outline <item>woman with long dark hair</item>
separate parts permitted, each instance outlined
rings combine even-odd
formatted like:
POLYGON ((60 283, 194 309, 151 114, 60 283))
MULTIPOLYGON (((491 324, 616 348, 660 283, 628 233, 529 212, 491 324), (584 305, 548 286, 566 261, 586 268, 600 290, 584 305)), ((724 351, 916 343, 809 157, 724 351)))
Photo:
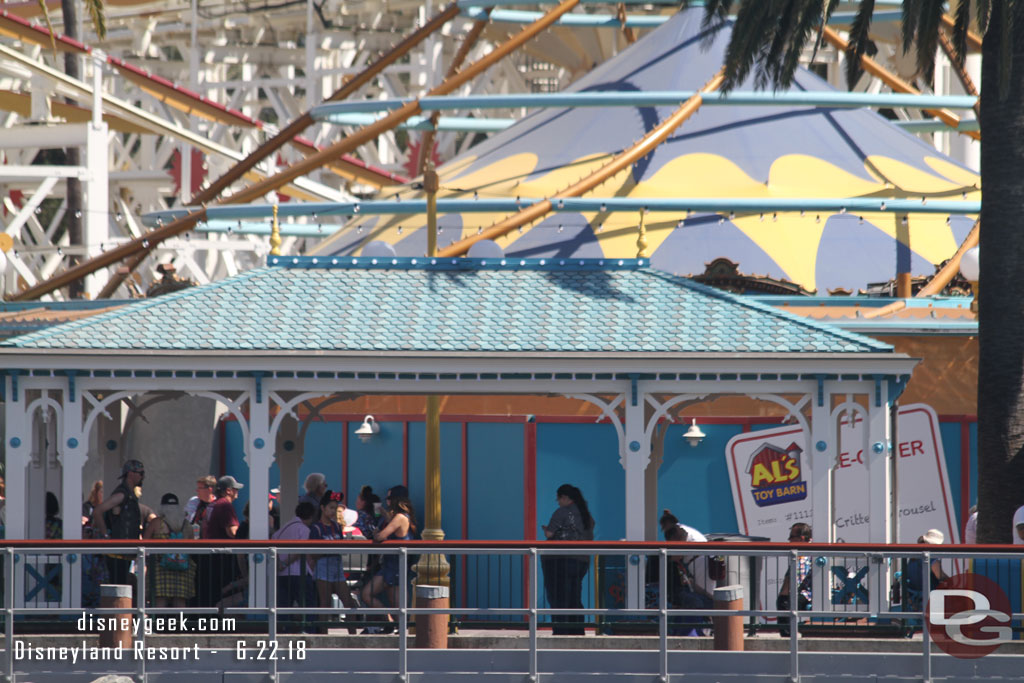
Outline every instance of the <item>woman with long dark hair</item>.
MULTIPOLYGON (((378 596, 386 592, 391 607, 398 607, 399 573, 399 556, 395 554, 384 554, 381 559, 379 569, 369 582, 364 586, 362 594, 363 601, 370 607, 380 608, 385 606, 378 596)), ((390 494, 388 499, 390 503, 387 520, 384 527, 373 535, 374 541, 378 543, 388 539, 399 540, 412 540, 417 530, 415 513, 409 498, 390 494)), ((394 629, 392 624, 388 631, 394 629)), ((390 614, 388 620, 393 621, 390 614)))
MULTIPOLYGON (((589 568, 590 559, 586 556, 565 556, 543 555, 544 584, 548 602, 552 609, 583 609, 581 594, 583 580, 589 568)), ((578 488, 569 484, 564 484, 557 489, 557 506, 547 526, 541 526, 546 538, 553 541, 593 540, 595 523, 585 499, 578 488)), ((584 635, 584 615, 552 615, 553 635, 584 635)))

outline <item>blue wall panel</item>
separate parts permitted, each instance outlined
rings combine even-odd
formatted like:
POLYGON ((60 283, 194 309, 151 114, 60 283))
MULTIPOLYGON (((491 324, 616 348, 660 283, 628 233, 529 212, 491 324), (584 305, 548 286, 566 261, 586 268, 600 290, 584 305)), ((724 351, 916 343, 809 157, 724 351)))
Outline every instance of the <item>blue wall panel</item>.
MULTIPOLYGON (((348 434, 348 489, 345 497, 353 503, 362 485, 370 485, 383 503, 387 488, 402 483, 403 463, 403 426, 401 422, 380 423, 380 431, 365 443, 353 434, 360 422, 351 422, 347 424, 348 434)), ((337 451, 340 455, 340 434, 337 451)), ((304 479, 299 479, 300 486, 304 479)), ((310 451, 307 447, 307 458, 310 451)))
POLYGON ((962 479, 961 466, 961 430, 960 423, 940 423, 940 438, 943 448, 955 517, 962 534, 962 525, 966 518, 961 509, 960 487, 962 479))
MULTIPOLYGON (((440 426, 442 507, 442 526, 447 539, 461 539, 462 517, 462 498, 461 491, 462 469, 462 446, 461 423, 442 422, 440 426)), ((416 510, 418 526, 421 532, 424 526, 425 460, 425 426, 423 422, 410 422, 409 427, 409 483, 410 497, 416 510)), ((401 468, 398 477, 394 483, 400 483, 401 468)))
POLYGON ((524 525, 524 425, 512 423, 471 423, 468 427, 468 454, 469 458, 468 489, 470 515, 468 522, 469 538, 486 538, 498 540, 522 540, 524 525))
MULTIPOLYGON (((470 514, 468 521, 469 538, 486 538, 498 540, 522 540, 524 524, 524 425, 520 423, 469 423, 468 428, 468 468, 467 489, 470 514)), ((472 607, 523 607, 523 561, 518 556, 471 556, 466 559, 465 573, 459 566, 456 572, 466 583, 466 605, 472 607)), ((511 616, 499 620, 522 620, 511 616)))
POLYGON ((536 539, 544 539, 540 525, 546 525, 557 506, 556 489, 565 482, 580 488, 596 522, 595 540, 619 540, 625 536, 625 510, 624 471, 619 462, 617 435, 613 426, 606 424, 541 423, 537 424, 537 520, 536 539))
POLYGON ((738 529, 726 461, 724 456, 726 445, 731 438, 742 431, 740 425, 700 425, 707 436, 697 447, 691 447, 683 436, 689 425, 675 424, 669 426, 664 443, 664 456, 658 477, 658 498, 657 513, 659 518, 663 509, 669 508, 680 521, 705 533, 736 533, 738 529))

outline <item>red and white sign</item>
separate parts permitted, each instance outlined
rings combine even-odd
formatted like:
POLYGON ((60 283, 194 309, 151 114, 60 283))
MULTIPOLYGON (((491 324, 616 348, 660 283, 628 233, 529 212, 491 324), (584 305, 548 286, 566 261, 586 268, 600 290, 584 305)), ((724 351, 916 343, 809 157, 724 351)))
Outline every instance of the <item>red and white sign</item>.
MULTIPOLYGON (((790 526, 798 522, 813 523, 811 460, 803 431, 796 425, 739 434, 728 442, 725 453, 739 529, 743 534, 767 537, 773 541, 787 541, 790 526)), ((929 405, 915 404, 900 407, 897 418, 896 471, 895 487, 899 518, 897 542, 913 543, 929 529, 938 529, 945 534, 946 543, 959 543, 937 416, 929 405)), ((840 451, 833 465, 834 527, 837 542, 869 542, 868 474, 863 451, 863 421, 857 420, 855 424, 842 424, 840 430, 840 451)))

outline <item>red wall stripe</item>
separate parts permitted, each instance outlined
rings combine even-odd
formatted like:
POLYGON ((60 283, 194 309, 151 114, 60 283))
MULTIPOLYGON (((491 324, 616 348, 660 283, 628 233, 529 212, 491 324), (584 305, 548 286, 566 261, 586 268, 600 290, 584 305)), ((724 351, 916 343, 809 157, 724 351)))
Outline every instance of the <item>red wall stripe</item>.
MULTIPOLYGON (((529 421, 524 423, 524 540, 533 540, 536 533, 537 518, 536 479, 536 422, 529 421)), ((531 604, 530 587, 530 557, 524 557, 522 574, 523 578, 522 594, 523 598, 523 608, 527 608, 531 604)))
POLYGON ((345 494, 346 501, 354 506, 354 498, 351 497, 348 488, 349 456, 349 428, 351 423, 347 422, 343 422, 341 449, 341 489, 345 494))
POLYGON ((968 511, 970 507, 970 481, 971 477, 970 464, 970 422, 965 418, 960 424, 960 488, 961 530, 961 542, 964 542, 964 533, 966 526, 966 522, 969 516, 968 511))
POLYGON ((403 421, 402 444, 402 481, 404 486, 408 489, 409 481, 409 420, 403 421))
MULTIPOLYGON (((461 429, 462 443, 462 464, 461 479, 462 501, 462 514, 461 535, 462 539, 468 539, 469 535, 468 521, 469 509, 468 476, 469 476, 468 423, 463 420, 461 429)), ((460 604, 467 605, 467 593, 468 589, 467 572, 467 557, 464 553, 460 558, 459 574, 460 604)))

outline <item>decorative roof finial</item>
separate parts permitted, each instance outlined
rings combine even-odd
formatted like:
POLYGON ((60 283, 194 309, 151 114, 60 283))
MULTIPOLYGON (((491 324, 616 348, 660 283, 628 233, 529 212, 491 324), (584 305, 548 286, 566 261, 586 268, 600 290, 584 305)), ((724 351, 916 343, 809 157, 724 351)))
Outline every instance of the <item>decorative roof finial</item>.
POLYGON ((282 239, 280 233, 278 218, 278 205, 275 203, 272 208, 272 220, 271 233, 269 241, 271 247, 270 254, 276 256, 281 254, 282 239))
POLYGON ((636 243, 637 249, 638 249, 636 258, 649 258, 648 244, 646 238, 645 218, 646 208, 641 209, 638 228, 638 237, 636 243))

